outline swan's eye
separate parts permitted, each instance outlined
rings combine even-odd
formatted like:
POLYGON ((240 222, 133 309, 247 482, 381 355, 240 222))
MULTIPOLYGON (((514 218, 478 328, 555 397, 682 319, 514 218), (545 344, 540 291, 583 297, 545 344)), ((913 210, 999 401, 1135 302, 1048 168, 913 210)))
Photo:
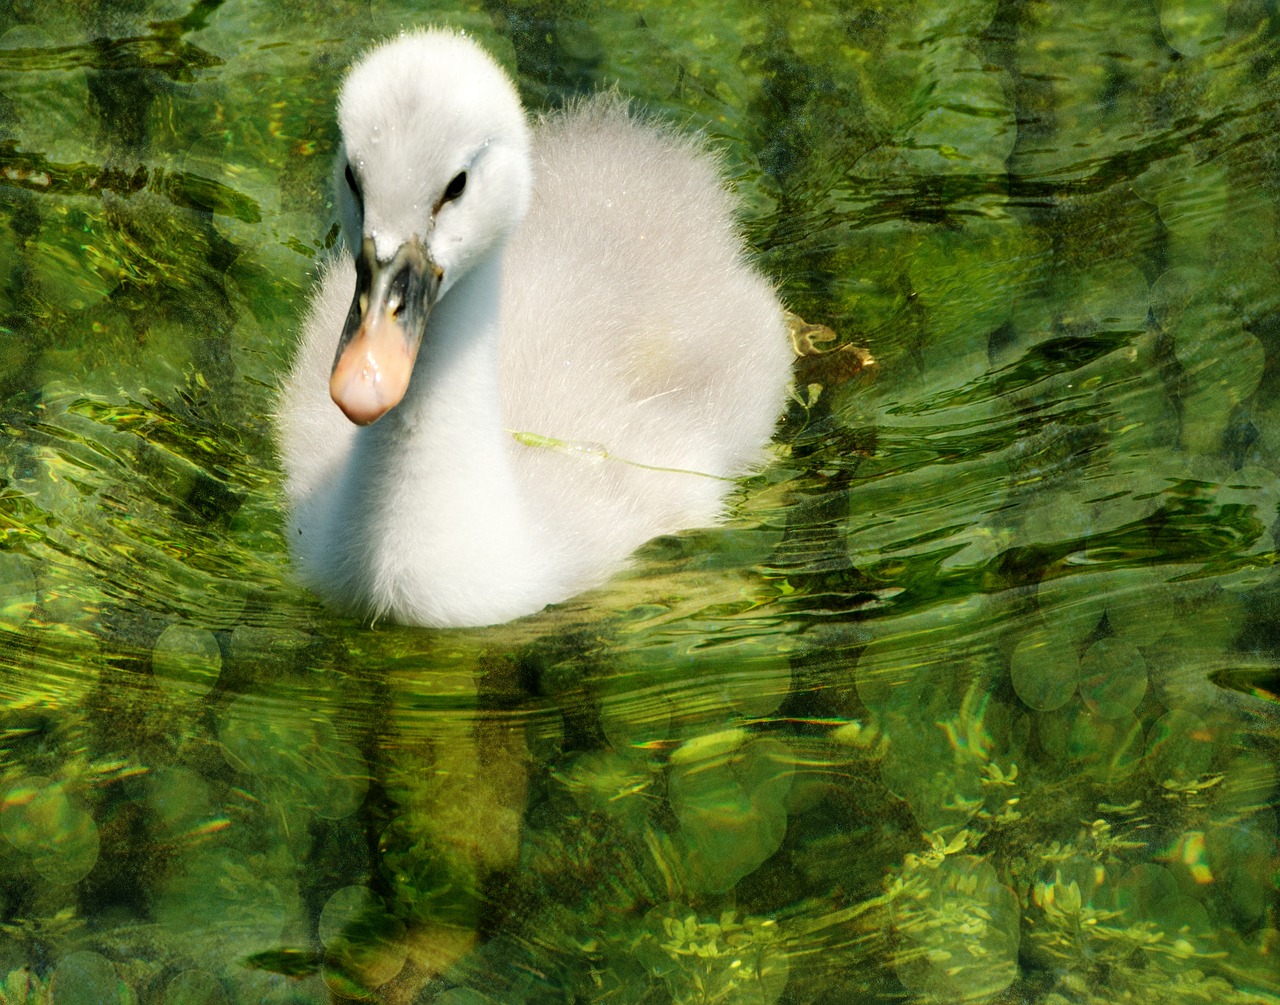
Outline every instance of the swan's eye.
POLYGON ((456 175, 449 183, 442 196, 441 203, 449 202, 455 200, 460 197, 465 188, 468 174, 464 171, 456 175))

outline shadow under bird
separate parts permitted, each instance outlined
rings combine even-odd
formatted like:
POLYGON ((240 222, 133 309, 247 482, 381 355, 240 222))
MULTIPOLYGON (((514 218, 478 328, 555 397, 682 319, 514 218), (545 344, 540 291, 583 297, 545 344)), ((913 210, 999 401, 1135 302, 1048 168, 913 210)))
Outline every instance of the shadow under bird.
POLYGON ((530 124, 509 78, 483 49, 461 33, 427 29, 376 46, 353 66, 342 88, 337 111, 342 139, 335 174, 344 250, 325 265, 279 405, 277 422, 291 516, 289 535, 300 577, 328 603, 354 615, 425 626, 474 626, 508 621, 602 583, 648 538, 720 520, 732 479, 761 466, 791 379, 792 356, 781 306, 771 285, 748 263, 718 166, 698 140, 630 114, 625 100, 605 93, 530 124))

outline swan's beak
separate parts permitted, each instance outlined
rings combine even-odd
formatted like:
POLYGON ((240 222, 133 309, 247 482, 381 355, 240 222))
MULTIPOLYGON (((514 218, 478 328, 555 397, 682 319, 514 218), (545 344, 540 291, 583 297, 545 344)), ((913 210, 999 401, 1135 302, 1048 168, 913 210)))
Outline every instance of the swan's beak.
POLYGON ((389 261, 379 262, 372 239, 365 237, 356 264, 356 290, 339 343, 330 380, 330 396, 352 422, 368 426, 400 402, 407 389, 428 316, 438 294, 442 272, 416 238, 404 243, 389 261))

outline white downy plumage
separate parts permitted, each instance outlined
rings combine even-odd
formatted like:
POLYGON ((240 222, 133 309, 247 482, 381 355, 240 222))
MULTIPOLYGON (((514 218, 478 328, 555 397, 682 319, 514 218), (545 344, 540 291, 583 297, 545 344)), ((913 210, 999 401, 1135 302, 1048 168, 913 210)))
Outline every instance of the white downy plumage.
POLYGON ((464 35, 432 29, 402 36, 373 49, 354 66, 341 92, 338 115, 343 141, 335 176, 346 248, 324 270, 280 404, 278 426, 292 516, 289 534, 303 580, 329 603, 357 615, 427 626, 484 625, 522 616, 604 581, 641 544, 656 535, 717 522, 734 478, 760 465, 784 401, 792 357, 781 308, 771 287, 747 262, 717 165, 697 141, 630 115, 623 99, 603 94, 529 126, 513 85, 489 55, 464 35))

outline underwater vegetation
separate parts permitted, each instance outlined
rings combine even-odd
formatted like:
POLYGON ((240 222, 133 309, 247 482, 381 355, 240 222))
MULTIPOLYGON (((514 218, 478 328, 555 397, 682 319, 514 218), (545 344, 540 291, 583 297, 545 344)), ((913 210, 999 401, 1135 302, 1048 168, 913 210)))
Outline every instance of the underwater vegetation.
POLYGON ((1280 1003, 1280 678, 1276 525, 1280 500, 1280 15, 1265 0, 926 0, 752 4, 478 2, 446 4, 229 0, 0 0, 0 1003, 22 1003, 739 1003, 1280 1003), (330 193, 333 100, 345 65, 371 42, 424 20, 466 27, 508 65, 533 109, 614 84, 660 118, 708 133, 746 206, 745 234, 793 312, 836 333, 803 360, 771 464, 738 488, 727 526, 653 541, 609 586, 526 620, 486 630, 428 632, 334 619, 291 581, 269 418, 317 263, 336 238, 330 193))

